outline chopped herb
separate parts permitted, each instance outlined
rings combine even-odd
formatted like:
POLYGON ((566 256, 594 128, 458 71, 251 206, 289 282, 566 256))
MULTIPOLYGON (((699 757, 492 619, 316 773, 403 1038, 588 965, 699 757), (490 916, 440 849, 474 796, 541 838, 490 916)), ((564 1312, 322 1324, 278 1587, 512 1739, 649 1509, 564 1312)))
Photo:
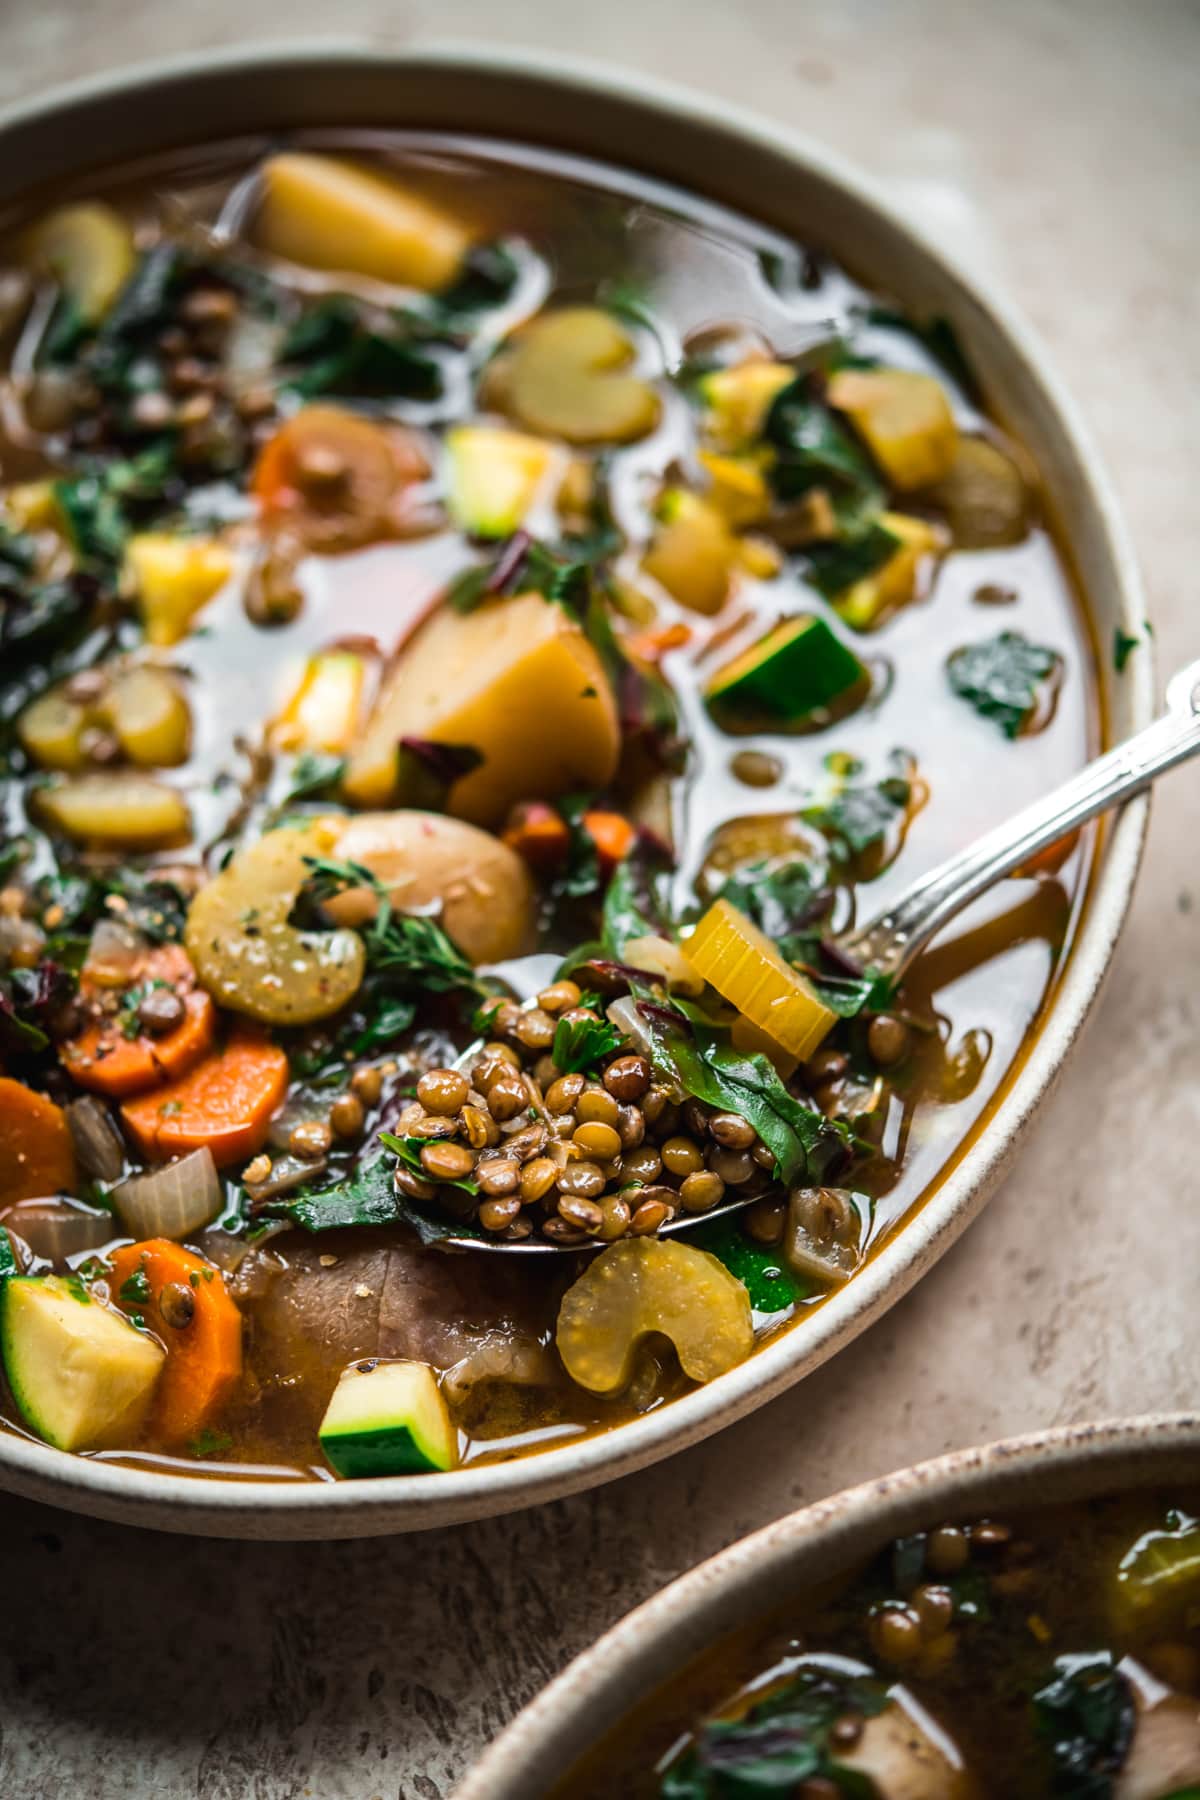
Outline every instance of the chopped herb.
POLYGON ((139 1266, 120 1286, 119 1299, 130 1304, 145 1306, 151 1302, 153 1296, 149 1279, 144 1266, 139 1266))
POLYGON ((801 815, 825 836, 835 856, 843 861, 851 861, 882 845, 887 845, 902 824, 912 801, 912 782, 906 770, 906 761, 900 753, 894 753, 892 760, 895 772, 872 784, 846 784, 828 800, 808 806, 801 815))
POLYGON ((1114 630, 1113 653, 1113 662, 1116 673, 1123 673, 1131 654, 1139 645, 1139 638, 1135 635, 1127 633, 1118 625, 1114 630))
POLYGON ((1046 686, 1057 676, 1061 660, 1056 652, 1033 643, 1015 631, 1003 631, 995 637, 953 651, 946 664, 952 690, 969 703, 983 717, 995 721, 1010 739, 1015 739, 1029 726, 1046 686))
POLYGON ((347 758, 307 750, 298 756, 292 768, 288 786, 280 802, 280 806, 288 806, 303 800, 322 797, 340 785, 347 767, 347 758))
POLYGON ((217 1432, 207 1426, 189 1443, 189 1452, 194 1458, 201 1459, 221 1454, 232 1447, 233 1441, 231 1436, 217 1432))
POLYGON ((563 1018, 558 1021, 552 1047, 552 1059, 562 1073, 584 1072, 593 1068, 619 1047, 622 1041, 621 1033, 606 1020, 572 1020, 563 1018))
POLYGON ((775 867, 765 859, 744 865, 726 880, 719 894, 745 914, 773 941, 787 961, 809 959, 820 922, 828 916, 834 897, 825 879, 826 869, 812 860, 798 858, 775 867))

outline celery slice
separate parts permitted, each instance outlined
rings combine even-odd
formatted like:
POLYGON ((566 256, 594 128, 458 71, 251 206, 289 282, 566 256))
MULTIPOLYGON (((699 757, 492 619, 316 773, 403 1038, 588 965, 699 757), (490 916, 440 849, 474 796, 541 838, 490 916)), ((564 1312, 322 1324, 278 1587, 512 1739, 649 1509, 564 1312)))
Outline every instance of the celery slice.
POLYGON ((724 899, 718 899, 702 917, 684 950, 694 969, 732 1005, 775 1043, 801 1061, 810 1056, 837 1022, 837 1015, 823 1004, 805 978, 786 962, 765 934, 746 916, 724 899))

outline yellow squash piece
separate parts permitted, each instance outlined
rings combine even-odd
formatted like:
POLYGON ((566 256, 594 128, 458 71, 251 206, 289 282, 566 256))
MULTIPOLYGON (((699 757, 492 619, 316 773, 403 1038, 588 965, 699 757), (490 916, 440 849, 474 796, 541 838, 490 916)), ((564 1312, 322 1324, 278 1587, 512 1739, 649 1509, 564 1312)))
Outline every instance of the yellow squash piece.
POLYGON ((140 771, 118 770, 71 776, 59 783, 37 790, 35 803, 38 816, 76 841, 114 848, 147 849, 170 846, 187 841, 192 824, 185 800, 174 788, 140 771))
POLYGON ((699 391, 706 408, 703 425, 711 445, 718 450, 738 451, 760 436, 772 401, 795 377, 795 371, 787 364, 759 357, 750 359, 736 366, 712 371, 700 379, 699 391))
POLYGON ((498 825, 515 802, 531 797, 605 788, 614 776, 621 747, 614 695, 596 650, 563 608, 533 592, 488 603, 466 617, 445 606, 438 609, 404 648, 385 686, 361 742, 352 754, 343 790, 356 805, 381 807, 401 798, 398 744, 407 737, 472 750, 480 761, 450 784, 445 810, 481 825, 498 825))
POLYGON ((594 1258, 563 1298, 556 1328, 557 1348, 570 1378, 592 1393, 609 1394, 623 1389, 632 1377, 637 1346, 648 1334, 663 1334, 672 1341, 684 1373, 697 1383, 712 1380, 745 1359, 754 1346, 752 1316, 747 1290, 714 1256, 677 1240, 646 1237, 617 1242, 594 1258))
POLYGON ((544 313, 516 334, 488 369, 484 387, 485 399, 532 431, 580 445, 630 441, 645 435, 657 425, 661 409, 658 395, 649 383, 627 372, 635 354, 633 343, 612 315, 600 309, 580 306, 544 313))
POLYGON ((174 536, 167 533, 144 533, 131 537, 126 547, 126 577, 134 592, 145 626, 147 642, 161 648, 175 644, 190 632, 194 614, 218 593, 234 572, 234 556, 220 540, 174 536))
POLYGON ((771 498, 764 470, 764 458, 761 453, 754 455, 726 455, 703 449, 698 452, 698 459, 711 483, 706 499, 733 528, 741 529, 762 523, 770 514, 771 498))
POLYGON ((692 967, 753 1025, 790 1055, 805 1061, 837 1022, 837 1015, 821 1002, 807 980, 784 959, 759 927, 726 900, 718 898, 702 917, 684 948, 692 967))
POLYGON ((25 248, 30 261, 48 267, 76 308, 84 325, 96 325, 108 311, 136 265, 131 226, 112 207, 100 202, 81 202, 59 207, 39 221, 28 235, 25 248))
POLYGON ((489 538, 508 536, 519 527, 533 506, 545 496, 554 473, 562 471, 565 453, 543 439, 501 427, 474 425, 455 427, 446 433, 445 442, 449 460, 448 510, 454 523, 469 534, 489 538))
POLYGON ((310 872, 308 860, 333 855, 341 821, 319 820, 308 826, 275 829, 234 856, 226 868, 197 893, 189 909, 184 942, 201 983, 221 1005, 270 1026, 304 1025, 334 1014, 351 1000, 362 982, 365 960, 363 940, 355 930, 302 931, 287 922, 301 886, 310 872))
POLYGON ((889 614, 916 599, 923 572, 930 561, 940 557, 946 549, 945 535, 935 526, 922 519, 897 513, 882 513, 879 523, 898 540, 898 547, 884 564, 837 595, 832 602, 843 621, 858 631, 871 630, 889 614))
POLYGON ((68 698, 62 685, 51 689, 30 704, 20 716, 17 727, 18 738, 26 751, 41 768, 71 772, 83 768, 85 760, 81 739, 87 720, 85 709, 68 698))
POLYGON ((358 732, 363 706, 366 671, 363 658, 352 651, 326 651, 308 658, 300 681, 286 707, 270 728, 271 743, 282 750, 341 754, 347 750, 358 732))
POLYGON ((843 369, 831 376, 827 391, 830 404, 850 419, 891 486, 902 492, 912 492, 941 480, 953 467, 958 445, 958 432, 945 390, 933 376, 900 369, 843 369))
POLYGON ((102 703, 102 711, 128 760, 140 766, 151 768, 176 766, 186 760, 190 746, 191 714, 177 682, 163 670, 146 664, 129 669, 114 678, 102 703))
POLYGON ((270 253, 305 266, 361 275, 381 282, 432 291, 445 287, 454 277, 470 244, 469 234, 461 222, 384 174, 338 158, 303 152, 285 152, 267 158, 261 170, 262 193, 255 229, 256 240, 270 253))
POLYGON ((740 563, 740 544, 715 506, 684 488, 669 488, 662 494, 656 508, 658 523, 651 545, 642 559, 642 570, 660 583, 680 604, 707 616, 718 612, 728 598, 734 571, 740 563))

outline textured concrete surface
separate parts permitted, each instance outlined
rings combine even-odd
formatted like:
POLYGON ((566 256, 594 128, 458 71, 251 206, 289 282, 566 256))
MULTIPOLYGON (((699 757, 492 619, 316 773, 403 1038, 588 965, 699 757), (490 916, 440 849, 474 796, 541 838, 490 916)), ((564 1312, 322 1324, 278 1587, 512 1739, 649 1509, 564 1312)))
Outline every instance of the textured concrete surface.
MULTIPOLYGON (((443 1800, 476 1750, 556 1669, 638 1599, 734 1537, 818 1495, 940 1450, 1047 1423, 1194 1403, 1200 1218, 1192 1169, 1199 1128, 1200 779, 1173 776, 1158 799, 1142 885, 1106 997, 1083 1050, 988 1213, 913 1295, 836 1363, 761 1413, 670 1464, 543 1511, 413 1539, 298 1548, 212 1544, 147 1536, 0 1499, 0 1793, 8 1800, 202 1797, 206 1800, 443 1800)), ((1009 1, 1003 8, 961 0, 705 0, 614 0, 593 8, 536 0, 408 0, 268 0, 251 14, 238 1, 0 0, 0 98, 18 97, 65 77, 163 51, 331 29, 388 42, 485 35, 615 59, 708 88, 824 137, 887 183, 896 197, 1009 287, 1049 341, 1107 456, 1144 562, 1163 670, 1200 650, 1194 486, 1200 466, 1200 12, 1192 0, 1009 1)))

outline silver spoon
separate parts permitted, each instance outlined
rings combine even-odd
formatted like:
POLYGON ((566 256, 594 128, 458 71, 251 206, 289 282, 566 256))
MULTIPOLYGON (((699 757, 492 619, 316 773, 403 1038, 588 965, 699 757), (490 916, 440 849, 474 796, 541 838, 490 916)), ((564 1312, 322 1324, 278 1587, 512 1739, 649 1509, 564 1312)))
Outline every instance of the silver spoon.
MULTIPOLYGON (((835 940, 838 948, 861 966, 897 982, 926 945, 950 920, 994 884, 1075 829, 1148 788, 1159 775, 1200 751, 1200 660, 1179 669, 1166 687, 1166 711, 1152 724, 1088 764, 1074 776, 920 878, 900 898, 873 919, 835 940)), ((444 1243, 470 1250, 509 1254, 577 1254, 603 1245, 562 1246, 543 1240, 509 1241, 448 1236, 444 1243)), ((659 1229, 658 1236, 674 1235, 749 1206, 752 1199, 736 1199, 701 1214, 682 1214, 659 1229)))

